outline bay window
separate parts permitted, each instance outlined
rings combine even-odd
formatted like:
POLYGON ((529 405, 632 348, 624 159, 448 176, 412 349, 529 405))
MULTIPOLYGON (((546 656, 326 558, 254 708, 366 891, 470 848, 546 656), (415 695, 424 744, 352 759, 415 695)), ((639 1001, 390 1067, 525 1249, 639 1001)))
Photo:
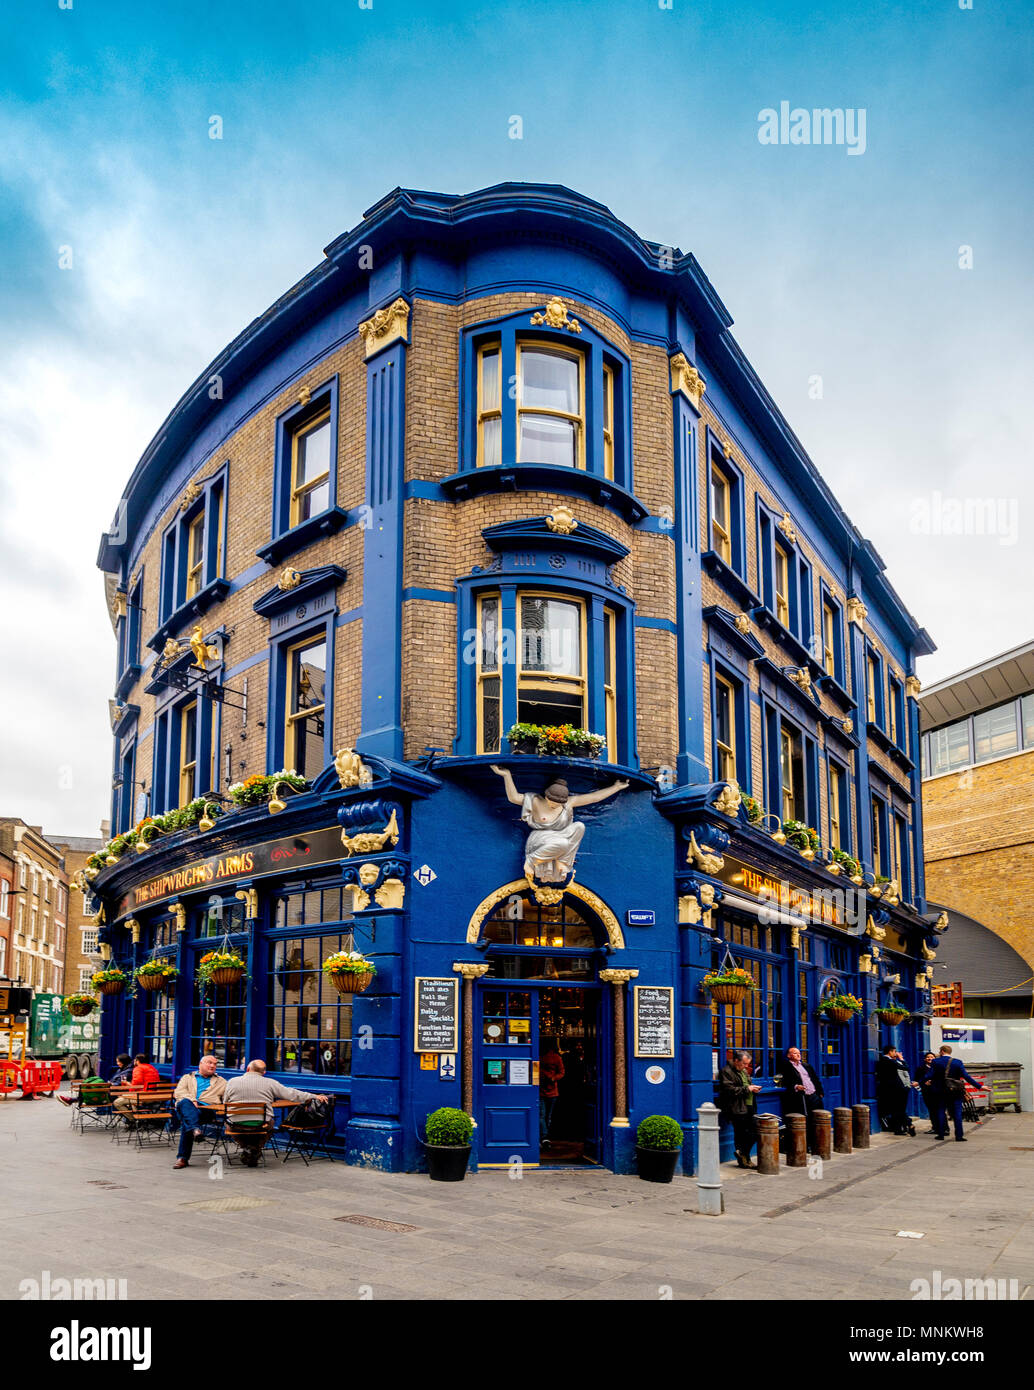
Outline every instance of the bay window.
POLYGON ((550 726, 568 725, 604 735, 608 761, 618 761, 620 623, 616 609, 597 600, 555 592, 506 589, 479 594, 476 599, 477 635, 467 661, 476 661, 476 744, 478 753, 499 753, 510 722, 550 726))

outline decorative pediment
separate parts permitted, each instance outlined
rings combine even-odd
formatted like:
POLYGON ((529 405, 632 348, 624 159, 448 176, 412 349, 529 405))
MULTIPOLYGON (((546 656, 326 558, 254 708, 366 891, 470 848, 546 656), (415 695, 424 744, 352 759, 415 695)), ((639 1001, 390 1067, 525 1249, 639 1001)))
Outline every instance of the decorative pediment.
POLYGON ((489 547, 499 555, 530 549, 537 551, 547 548, 567 554, 574 553, 593 558, 608 566, 629 555, 628 548, 599 529, 585 522, 579 522, 574 529, 567 531, 556 527, 555 520, 560 509, 556 508, 550 517, 543 516, 502 523, 485 528, 481 533, 489 547))
POLYGON ((289 587, 280 586, 285 576, 281 574, 275 586, 260 597, 253 605, 254 611, 270 619, 288 610, 308 605, 328 591, 332 591, 347 578, 347 570, 334 564, 303 571, 292 571, 298 578, 290 583, 289 587))

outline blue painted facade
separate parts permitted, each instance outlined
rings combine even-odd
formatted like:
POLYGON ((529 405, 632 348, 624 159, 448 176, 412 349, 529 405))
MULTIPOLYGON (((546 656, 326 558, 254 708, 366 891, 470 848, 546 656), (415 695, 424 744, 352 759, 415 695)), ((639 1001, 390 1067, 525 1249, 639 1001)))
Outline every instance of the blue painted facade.
MULTIPOLYGON (((673 1114, 685 1127, 684 1169, 693 1168, 697 1107, 714 1096, 714 1070, 732 1044, 756 1051, 763 1087, 759 1109, 776 1110, 776 1054, 799 1043, 824 1075, 829 1105, 869 1101, 881 1028, 871 1010, 896 999, 917 1016, 900 1031, 910 1058, 923 1046, 923 951, 937 942, 923 896, 916 699, 905 690, 917 656, 933 648, 887 581, 878 555, 849 522, 728 332, 731 319, 693 257, 645 242, 600 205, 560 187, 504 185, 462 198, 396 189, 326 251, 326 260, 233 342, 178 403, 135 470, 98 564, 123 593, 155 554, 171 568, 159 621, 121 618, 113 824, 128 829, 144 764, 152 764, 151 811, 175 805, 177 691, 154 678, 154 654, 198 622, 221 649, 212 676, 237 698, 246 677, 267 694, 261 773, 283 766, 284 651, 299 634, 324 631, 333 673, 345 624, 363 623, 356 746, 371 780, 345 789, 334 771, 334 682, 324 719, 325 771, 278 816, 263 807, 223 815, 209 832, 184 831, 102 870, 93 883, 106 908, 102 939, 126 966, 157 951, 175 954, 182 971, 173 1011, 146 998, 104 1000, 103 1056, 143 1046, 177 1075, 218 1035, 228 1065, 265 1055, 273 1075, 335 1094, 346 1160, 392 1170, 419 1168, 426 1113, 468 1099, 477 1123, 473 1163, 551 1161, 537 1141, 545 1039, 562 1035, 579 1098, 564 1110, 567 1129, 583 1131, 579 1159, 631 1171, 636 1123, 649 1113, 673 1114), (605 763, 478 752, 476 685, 466 650, 477 629, 478 595, 498 594, 503 626, 515 630, 518 595, 526 590, 580 599, 586 622, 586 727, 602 730, 614 689, 614 741, 605 763), (334 447, 329 506, 309 522, 290 527, 290 414, 275 400, 400 297, 413 312, 408 330, 365 359, 365 480, 362 496, 342 495, 334 447), (236 432, 259 413, 278 410, 268 478, 269 539, 236 574, 207 559, 202 592, 185 602, 177 527, 167 516, 198 468, 231 449, 236 432), (502 464, 477 467, 477 349, 499 342, 505 384, 519 342, 578 350, 584 373, 585 468, 517 460, 514 399, 502 391, 502 464), (627 781, 618 794, 576 812, 586 829, 556 924, 523 876, 525 829, 491 765, 508 767, 522 793, 563 776, 575 796, 627 781), (450 350, 458 415, 455 456, 437 477, 416 476, 420 441, 406 435, 420 303, 467 309, 450 350), (423 727, 421 665, 405 653, 405 605, 431 602, 455 618, 453 733, 436 752, 410 747, 409 723, 423 727), (830 766, 842 769, 841 846, 861 863, 858 885, 831 869, 828 849, 810 860, 751 820, 741 792, 778 809, 784 728, 800 743, 799 814, 830 843, 830 766), (460 509, 482 499, 489 524, 477 527, 482 563, 455 568, 449 585, 408 582, 404 555, 413 506, 460 509), (415 1048, 416 980, 456 979, 460 1030, 453 1065, 415 1048), (310 947, 325 952, 347 937, 378 965, 372 986, 346 1004, 315 987, 310 947), (250 980, 206 1016, 193 986, 197 959, 224 934, 249 957, 250 980), (700 979, 729 953, 755 969, 761 988, 749 1014, 712 1008, 700 979), (636 1046, 636 988, 672 990, 672 1055, 636 1046), (526 307, 471 311, 478 299, 534 294, 601 317, 579 329, 531 321, 526 307), (309 548, 360 528, 362 600, 340 601, 345 565, 306 563, 309 548), (737 691, 735 788, 717 776, 717 681, 737 691), (640 649, 647 639, 672 644, 671 711, 653 709, 640 649), (222 606, 245 592, 264 634, 254 651, 232 645, 222 606), (732 521, 728 557, 713 550, 711 459, 728 481, 732 521), (840 1027, 819 1021, 818 1002, 834 986, 864 999, 864 1018, 840 1027), (642 447, 638 394, 652 391, 670 424, 669 445, 642 447), (881 834, 884 861, 898 820, 905 826, 895 894, 878 884, 873 834, 881 834), (613 374, 613 477, 604 470, 602 366, 613 374), (397 841, 350 854, 341 837, 383 833, 394 812, 397 841), (868 720, 864 692, 870 655, 883 671, 875 719, 868 720), (835 614, 832 671, 823 661, 821 614, 827 600, 835 614), (567 533, 546 519, 558 493, 579 517, 567 533), (774 545, 790 565, 785 610, 775 596, 774 545), (674 380, 680 357, 707 383, 703 398, 674 380), (663 373, 636 384, 646 349, 663 352, 663 373), (272 583, 286 561, 300 571, 296 590, 272 583), (288 1039, 285 1009, 310 1013, 288 1039), (607 674, 606 622, 614 624, 614 669, 607 674), (469 986, 455 967, 488 966, 469 986), (155 700, 136 722, 142 692, 155 700)), ((203 507, 226 485, 221 525, 235 526, 233 464, 204 478, 203 507)), ((499 679, 502 730, 518 718, 518 674, 504 659, 499 679)), ((214 700, 201 721, 200 762, 221 746, 221 706, 214 700)), ((344 393, 333 376, 322 381, 336 429, 344 393)), ((227 778, 215 757, 212 793, 225 793, 227 778)))

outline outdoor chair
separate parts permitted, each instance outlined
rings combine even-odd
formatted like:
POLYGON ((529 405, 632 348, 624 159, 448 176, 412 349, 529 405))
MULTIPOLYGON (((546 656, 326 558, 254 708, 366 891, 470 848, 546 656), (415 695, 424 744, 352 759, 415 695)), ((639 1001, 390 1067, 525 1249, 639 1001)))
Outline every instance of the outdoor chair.
POLYGON ((288 1135, 288 1143, 280 1150, 282 1162, 286 1162, 292 1153, 300 1155, 307 1167, 317 1154, 332 1161, 334 1156, 327 1145, 336 1132, 332 1108, 329 1119, 314 1125, 302 1125, 291 1123, 288 1119, 281 1123, 278 1133, 288 1135))
POLYGON ((265 1166, 264 1150, 273 1133, 273 1123, 266 1115, 266 1107, 262 1102, 228 1101, 225 1106, 225 1116, 222 1133, 225 1140, 235 1144, 242 1152, 248 1150, 256 1151, 265 1166))
POLYGON ((110 1128, 112 1121, 112 1098, 110 1086, 106 1083, 99 1083, 95 1081, 80 1082, 78 1088, 77 1102, 72 1108, 71 1124, 81 1135, 87 1127, 104 1130, 110 1128))

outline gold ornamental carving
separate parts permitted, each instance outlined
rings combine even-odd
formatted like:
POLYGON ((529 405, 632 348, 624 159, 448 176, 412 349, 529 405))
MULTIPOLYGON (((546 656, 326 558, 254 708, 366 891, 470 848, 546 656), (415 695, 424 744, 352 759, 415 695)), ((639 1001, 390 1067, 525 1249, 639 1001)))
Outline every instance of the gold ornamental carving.
POLYGON ((536 902, 542 906, 555 906, 562 901, 564 894, 564 888, 538 884, 526 877, 524 881, 528 890, 530 890, 536 902))
POLYGON ((189 640, 189 644, 195 658, 192 667, 204 671, 208 668, 206 664, 208 660, 216 660, 219 656, 219 650, 218 646, 206 643, 203 636, 201 624, 197 624, 192 631, 189 640))
POLYGON ((846 607, 847 616, 849 623, 862 624, 867 617, 867 609, 863 602, 857 597, 848 597, 846 607))
POLYGON ((789 511, 784 511, 782 518, 777 524, 777 528, 782 532, 791 545, 796 545, 797 541, 797 535, 792 523, 791 517, 789 511))
POLYGON ((914 675, 909 675, 905 680, 905 692, 907 697, 918 699, 921 689, 921 683, 918 677, 914 675))
POLYGON ((137 918, 130 917, 125 920, 124 924, 125 928, 129 930, 133 944, 138 944, 140 940, 141 929, 141 925, 137 918))
POLYGON ((733 817, 737 815, 742 799, 741 793, 737 782, 733 781, 724 783, 722 791, 716 799, 711 803, 713 808, 723 814, 733 817))
POLYGON ((915 988, 924 990, 929 988, 930 984, 930 978, 926 972, 917 972, 915 979, 915 988))
POLYGON ((696 840, 695 833, 691 831, 686 857, 687 861, 694 863, 697 868, 704 873, 713 874, 719 873, 724 865, 724 858, 720 855, 705 847, 701 847, 696 840))
POLYGON ((353 748, 341 748, 335 755, 334 763, 341 789, 348 789, 373 784, 373 775, 371 769, 365 764, 353 748))
POLYGON ((466 980, 475 980, 484 976, 490 968, 488 964, 480 963, 454 962, 452 968, 454 972, 460 975, 466 980))
MULTIPOLYGON (((621 927, 614 913, 602 899, 584 886, 572 881, 561 891, 583 902, 598 916, 606 932, 609 945, 615 950, 625 949, 625 941, 621 927)), ((478 942, 482 925, 489 912, 506 898, 529 891, 526 877, 506 884, 495 890, 479 903, 468 923, 466 934, 467 944, 474 945, 478 942)))
POLYGON ((790 679, 800 687, 805 693, 810 694, 812 691, 812 681, 810 672, 807 667, 800 667, 790 673, 790 679))
POLYGON ((706 383, 695 366, 686 357, 684 353, 680 352, 670 357, 671 389, 672 394, 682 393, 699 412, 701 399, 706 390, 706 383))
POLYGON ((374 897, 378 905, 382 908, 392 910, 400 910, 404 907, 405 889, 404 883, 400 879, 392 877, 385 879, 381 885, 375 890, 374 897))
POLYGON ((639 969, 621 968, 619 969, 605 969, 599 971, 599 979, 604 982, 612 984, 626 984, 639 975, 639 969))
POLYGON ((181 653, 181 646, 178 640, 171 637, 167 639, 160 658, 161 662, 167 665, 178 658, 181 653))
POLYGON ((389 843, 394 846, 398 843, 399 835, 396 812, 393 810, 384 830, 379 832, 364 831, 349 837, 342 829, 341 840, 342 844, 349 856, 357 853, 370 854, 383 851, 389 843))
POLYGON ((258 915, 258 890, 253 888, 238 890, 235 894, 235 898, 245 903, 245 912, 246 918, 252 920, 257 919, 258 915))
POLYGON ((300 391, 297 401, 299 406, 306 406, 310 403, 311 397, 311 389, 307 386, 303 386, 300 391))
POLYGON ((195 482, 191 482, 187 486, 181 499, 179 507, 180 512, 185 511, 201 496, 202 488, 195 482))
POLYGON ((853 731, 853 721, 849 718, 845 718, 840 722, 840 726, 846 734, 851 734, 853 731))
POLYGON ((734 625, 739 632, 744 635, 749 634, 751 626, 749 616, 745 613, 741 613, 734 618, 734 625))
POLYGON ((569 316, 568 311, 561 297, 554 296, 547 303, 544 310, 532 314, 530 320, 531 326, 539 326, 544 325, 553 329, 562 329, 577 334, 582 333, 582 327, 577 319, 569 316))
POLYGON ((923 960, 931 962, 936 959, 936 951, 927 946, 925 942, 920 944, 920 955, 923 960))
POLYGON ((873 960, 872 955, 867 953, 862 953, 858 959, 858 964, 859 972, 865 974, 871 973, 873 960))
POLYGON ((98 945, 98 952, 104 962, 110 961, 112 956, 112 949, 109 943, 101 941, 98 945))
POLYGON ((170 904, 174 912, 176 923, 176 931, 181 932, 185 931, 187 926, 187 910, 184 904, 177 901, 170 904))
POLYGON ((569 507, 561 505, 554 508, 553 512, 547 516, 546 521, 547 526, 552 532, 567 535, 571 534, 577 527, 578 523, 569 507))
POLYGON ((389 306, 378 310, 372 318, 361 323, 358 331, 365 344, 365 359, 367 360, 384 347, 398 340, 408 342, 408 323, 410 312, 410 305, 400 296, 389 306))
POLYGON ((362 889, 359 885, 353 884, 347 886, 352 891, 352 907, 353 911, 362 911, 369 907, 370 901, 370 895, 362 889))
POLYGON ((941 932, 947 928, 949 923, 948 911, 941 911, 938 916, 934 925, 934 930, 941 932))
POLYGON ((867 920, 866 934, 876 941, 883 941, 886 937, 886 928, 878 925, 870 915, 867 920))
POLYGON ((729 461, 732 457, 732 447, 726 440, 722 446, 725 459, 729 461))
POLYGON ((299 571, 287 565, 280 574, 276 582, 276 586, 278 590, 285 592, 292 590, 298 586, 301 581, 301 575, 299 571))

